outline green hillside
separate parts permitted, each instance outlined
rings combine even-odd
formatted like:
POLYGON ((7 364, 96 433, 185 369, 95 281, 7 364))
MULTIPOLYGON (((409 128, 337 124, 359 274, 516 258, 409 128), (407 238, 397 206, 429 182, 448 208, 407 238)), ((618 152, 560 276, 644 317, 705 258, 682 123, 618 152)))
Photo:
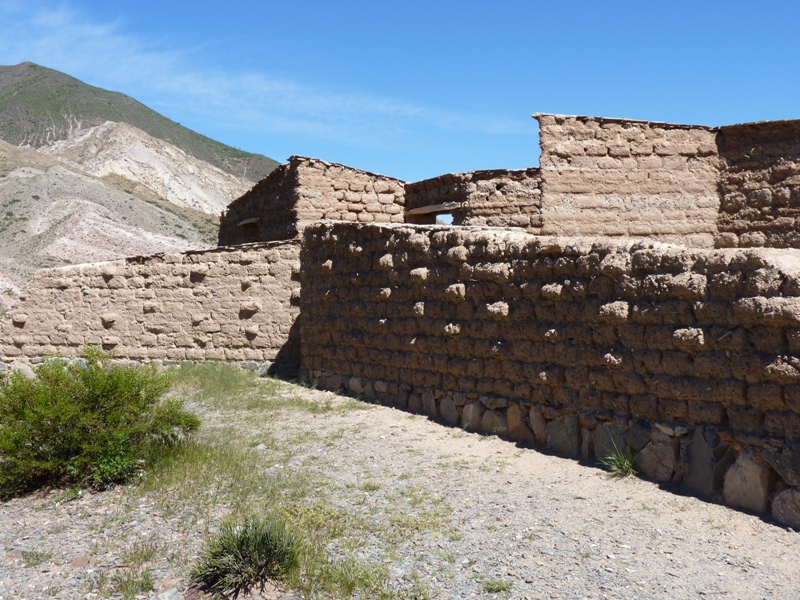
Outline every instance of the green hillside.
POLYGON ((12 66, 0 66, 0 138, 14 145, 26 144, 35 147, 40 147, 54 141, 66 138, 71 130, 99 125, 107 121, 125 122, 155 137, 173 144, 192 156, 206 161, 234 175, 258 182, 280 164, 265 156, 241 151, 194 132, 164 117, 128 96, 88 85, 64 73, 27 62, 12 66))

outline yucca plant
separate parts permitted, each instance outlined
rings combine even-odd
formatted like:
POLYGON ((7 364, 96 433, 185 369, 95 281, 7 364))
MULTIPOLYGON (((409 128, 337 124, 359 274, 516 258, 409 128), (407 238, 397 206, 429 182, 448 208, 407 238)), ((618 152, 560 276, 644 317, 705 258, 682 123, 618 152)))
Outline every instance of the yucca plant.
POLYGON ((637 454, 629 449, 621 450, 617 447, 616 443, 612 440, 614 451, 605 457, 601 457, 597 460, 609 471, 609 476, 616 478, 621 478, 636 475, 635 462, 637 454))

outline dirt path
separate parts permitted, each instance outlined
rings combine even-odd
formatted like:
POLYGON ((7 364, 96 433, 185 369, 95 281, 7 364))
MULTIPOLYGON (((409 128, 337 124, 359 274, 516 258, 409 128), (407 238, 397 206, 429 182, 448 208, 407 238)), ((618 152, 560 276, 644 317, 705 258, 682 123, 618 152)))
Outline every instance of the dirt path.
MULTIPOLYGON (((351 549, 359 560, 385 568, 389 583, 399 597, 462 598, 800 598, 800 535, 746 514, 660 489, 657 485, 638 479, 611 480, 603 471, 496 439, 446 427, 394 409, 370 406, 367 410, 347 410, 322 414, 287 409, 263 415, 233 411, 206 413, 204 418, 231 428, 255 454, 260 452, 267 472, 311 472, 319 484, 310 499, 329 504, 334 514, 346 514, 363 524, 363 539, 351 549), (284 450, 282 462, 258 444, 263 439, 284 450)), ((164 499, 122 488, 66 501, 56 492, 0 504, 0 600, 47 598, 98 598, 98 575, 108 581, 131 560, 132 548, 156 548, 149 560, 157 590, 184 589, 187 568, 203 544, 203 532, 215 526, 181 511, 167 510, 164 499)), ((286 385, 283 393, 322 405, 343 402, 332 394, 286 385)), ((279 598, 283 592, 274 590, 263 597, 279 598)))

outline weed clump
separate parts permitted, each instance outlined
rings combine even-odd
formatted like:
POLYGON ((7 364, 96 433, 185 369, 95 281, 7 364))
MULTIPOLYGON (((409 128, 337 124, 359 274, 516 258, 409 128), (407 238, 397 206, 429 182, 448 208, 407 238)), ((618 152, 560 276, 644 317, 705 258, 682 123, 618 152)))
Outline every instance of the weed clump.
POLYGON ((496 579, 492 579, 485 582, 484 589, 487 593, 492 593, 490 594, 509 592, 512 587, 512 583, 510 582, 496 579))
POLYGON ((614 451, 607 456, 599 458, 599 462, 609 471, 609 476, 615 478, 621 478, 636 475, 635 463, 637 454, 629 449, 621 450, 614 444, 614 451))
POLYGON ((265 585, 269 580, 283 581, 299 568, 303 544, 300 535, 291 530, 282 520, 265 518, 249 517, 241 523, 227 521, 222 524, 218 535, 207 541, 198 563, 191 572, 191 581, 201 584, 217 596, 237 598, 239 594, 247 591, 258 585, 262 593, 265 585))
POLYGON ((40 366, 33 380, 14 370, 0 381, 0 497, 12 497, 46 485, 77 483, 101 488, 125 481, 144 467, 159 453, 175 445, 182 437, 199 428, 199 419, 185 409, 181 400, 163 397, 171 385, 170 375, 157 372, 155 366, 122 367, 109 365, 110 355, 92 347, 85 351, 85 361, 75 362, 52 360, 40 366))

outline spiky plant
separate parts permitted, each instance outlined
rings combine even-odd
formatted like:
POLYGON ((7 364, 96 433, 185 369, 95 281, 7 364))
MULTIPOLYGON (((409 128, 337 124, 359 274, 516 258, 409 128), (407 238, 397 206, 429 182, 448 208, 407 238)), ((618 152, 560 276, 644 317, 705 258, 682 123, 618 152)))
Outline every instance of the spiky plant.
POLYGON ((622 450, 617 447, 616 443, 611 440, 615 450, 605 457, 600 457, 599 461, 609 472, 609 476, 616 478, 621 478, 636 475, 635 462, 637 454, 628 448, 622 450))
POLYGON ((227 521, 222 524, 218 534, 206 542, 202 555, 191 573, 191 580, 202 585, 217 597, 235 598, 257 585, 262 593, 268 580, 282 581, 300 566, 303 542, 301 536, 292 530, 280 519, 251 516, 242 522, 227 521))

